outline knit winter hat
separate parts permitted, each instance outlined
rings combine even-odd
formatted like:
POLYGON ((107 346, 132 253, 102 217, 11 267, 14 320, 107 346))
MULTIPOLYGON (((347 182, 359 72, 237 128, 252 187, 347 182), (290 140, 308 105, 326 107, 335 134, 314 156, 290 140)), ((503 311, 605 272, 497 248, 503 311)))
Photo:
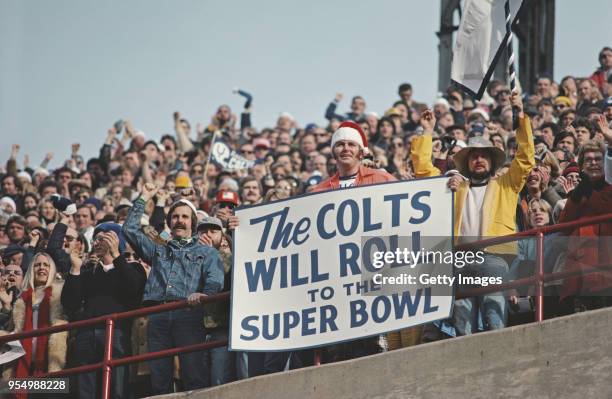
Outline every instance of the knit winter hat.
POLYGON ((122 226, 117 223, 108 222, 102 223, 97 225, 94 230, 93 237, 102 232, 113 232, 117 235, 119 242, 119 250, 122 254, 124 252, 126 247, 126 242, 122 230, 122 226))
POLYGON ((578 164, 574 162, 570 162, 563 171, 562 175, 566 178, 568 174, 573 173, 580 173, 580 170, 578 164))
POLYGON ((356 123, 351 121, 346 121, 341 123, 338 129, 334 133, 332 137, 331 147, 333 148, 338 141, 345 140, 354 142, 358 144, 360 148, 365 149, 368 145, 367 138, 364 133, 360 126, 356 123))

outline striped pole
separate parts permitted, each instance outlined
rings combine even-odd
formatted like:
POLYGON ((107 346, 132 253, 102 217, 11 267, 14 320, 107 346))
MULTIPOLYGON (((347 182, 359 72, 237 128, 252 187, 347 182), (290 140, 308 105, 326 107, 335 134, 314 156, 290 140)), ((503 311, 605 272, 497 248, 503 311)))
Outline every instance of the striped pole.
POLYGON ((516 88, 516 74, 514 64, 514 55, 512 43, 513 38, 513 34, 511 28, 511 20, 510 7, 509 0, 505 0, 505 12, 506 30, 508 35, 507 42, 508 61, 508 65, 510 85, 511 92, 514 92, 516 88))

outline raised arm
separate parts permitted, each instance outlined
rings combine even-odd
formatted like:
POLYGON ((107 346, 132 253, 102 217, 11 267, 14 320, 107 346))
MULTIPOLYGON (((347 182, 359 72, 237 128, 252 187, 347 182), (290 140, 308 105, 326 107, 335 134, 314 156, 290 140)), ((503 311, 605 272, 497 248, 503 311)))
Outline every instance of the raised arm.
POLYGON ((515 157, 510 166, 508 172, 499 178, 500 184, 509 185, 515 192, 519 192, 522 188, 528 175, 535 165, 535 150, 530 120, 523 112, 523 104, 520 96, 517 92, 513 92, 511 96, 512 105, 518 109, 518 117, 519 125, 516 134, 518 148, 515 157))
POLYGON ((58 272, 65 273, 69 271, 71 266, 70 255, 63 249, 64 241, 68 226, 67 225, 69 218, 62 213, 61 218, 59 223, 57 223, 50 236, 47 246, 47 251, 56 264, 58 272))
POLYGON ((16 176, 17 174, 17 156, 20 149, 20 145, 18 144, 13 144, 11 148, 11 151, 9 159, 7 160, 6 169, 6 173, 7 175, 16 176))
POLYGON ((117 132, 114 126, 107 131, 107 136, 103 145, 100 149, 99 154, 99 158, 101 167, 105 174, 108 174, 108 167, 111 161, 112 156, 111 154, 113 141, 116 140, 117 132))
POLYGON ((158 189, 154 184, 147 183, 143 186, 143 190, 140 197, 135 201, 133 206, 128 213, 127 217, 123 225, 122 230, 125 237, 128 242, 137 253, 149 264, 151 264, 155 253, 156 244, 141 230, 141 220, 146 203, 150 199, 155 195, 158 189))
POLYGON ((177 138, 177 143, 179 148, 181 152, 185 153, 193 150, 194 147, 190 140, 181 123, 180 113, 178 111, 173 113, 175 131, 177 138))
POLYGON ((337 106, 342 99, 343 97, 342 93, 337 93, 334 99, 328 106, 325 113, 325 118, 330 121, 335 118, 341 121, 345 119, 342 115, 340 115, 336 114, 336 112, 337 106))
POLYGON ((423 129, 423 135, 415 137, 412 142, 410 155, 414 171, 415 177, 418 178, 437 176, 441 174, 441 170, 433 165, 433 145, 432 140, 433 130, 436 122, 436 118, 431 110, 424 110, 420 118, 423 129))

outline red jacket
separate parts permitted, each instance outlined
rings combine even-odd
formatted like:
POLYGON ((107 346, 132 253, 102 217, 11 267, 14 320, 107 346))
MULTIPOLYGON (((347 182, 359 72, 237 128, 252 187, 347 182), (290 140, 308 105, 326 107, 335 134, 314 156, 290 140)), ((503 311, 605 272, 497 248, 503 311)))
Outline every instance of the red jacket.
MULTIPOLYGON (((565 270, 577 271, 583 269, 587 269, 594 265, 601 264, 609 264, 612 259, 612 250, 608 241, 612 235, 612 222, 595 225, 585 226, 577 228, 571 232, 566 258, 565 270)), ((587 199, 583 198, 580 203, 576 203, 570 199, 567 200, 566 205, 560 216, 559 223, 574 221, 588 217, 606 214, 612 212, 612 186, 606 183, 602 189, 593 191, 591 197, 587 199)), ((575 276, 565 279, 562 289, 561 299, 568 296, 594 293, 612 287, 612 272, 608 271, 575 276)))
MULTIPOLYGON (((369 185, 391 181, 396 181, 397 179, 386 171, 368 168, 363 166, 360 166, 356 177, 355 186, 369 185)), ((335 175, 321 182, 312 189, 312 192, 319 192, 337 189, 340 187, 339 182, 339 175, 338 171, 335 175)))

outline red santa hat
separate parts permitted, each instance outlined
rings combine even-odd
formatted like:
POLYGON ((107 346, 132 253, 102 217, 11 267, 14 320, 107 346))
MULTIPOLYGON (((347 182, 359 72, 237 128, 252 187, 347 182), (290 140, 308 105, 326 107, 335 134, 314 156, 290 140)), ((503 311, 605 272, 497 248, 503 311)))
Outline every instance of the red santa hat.
POLYGON ((345 121, 340 124, 339 128, 333 133, 331 145, 333 147, 339 141, 343 140, 352 141, 358 144, 362 149, 366 149, 368 145, 367 139, 363 131, 360 126, 356 123, 351 121, 345 121))

